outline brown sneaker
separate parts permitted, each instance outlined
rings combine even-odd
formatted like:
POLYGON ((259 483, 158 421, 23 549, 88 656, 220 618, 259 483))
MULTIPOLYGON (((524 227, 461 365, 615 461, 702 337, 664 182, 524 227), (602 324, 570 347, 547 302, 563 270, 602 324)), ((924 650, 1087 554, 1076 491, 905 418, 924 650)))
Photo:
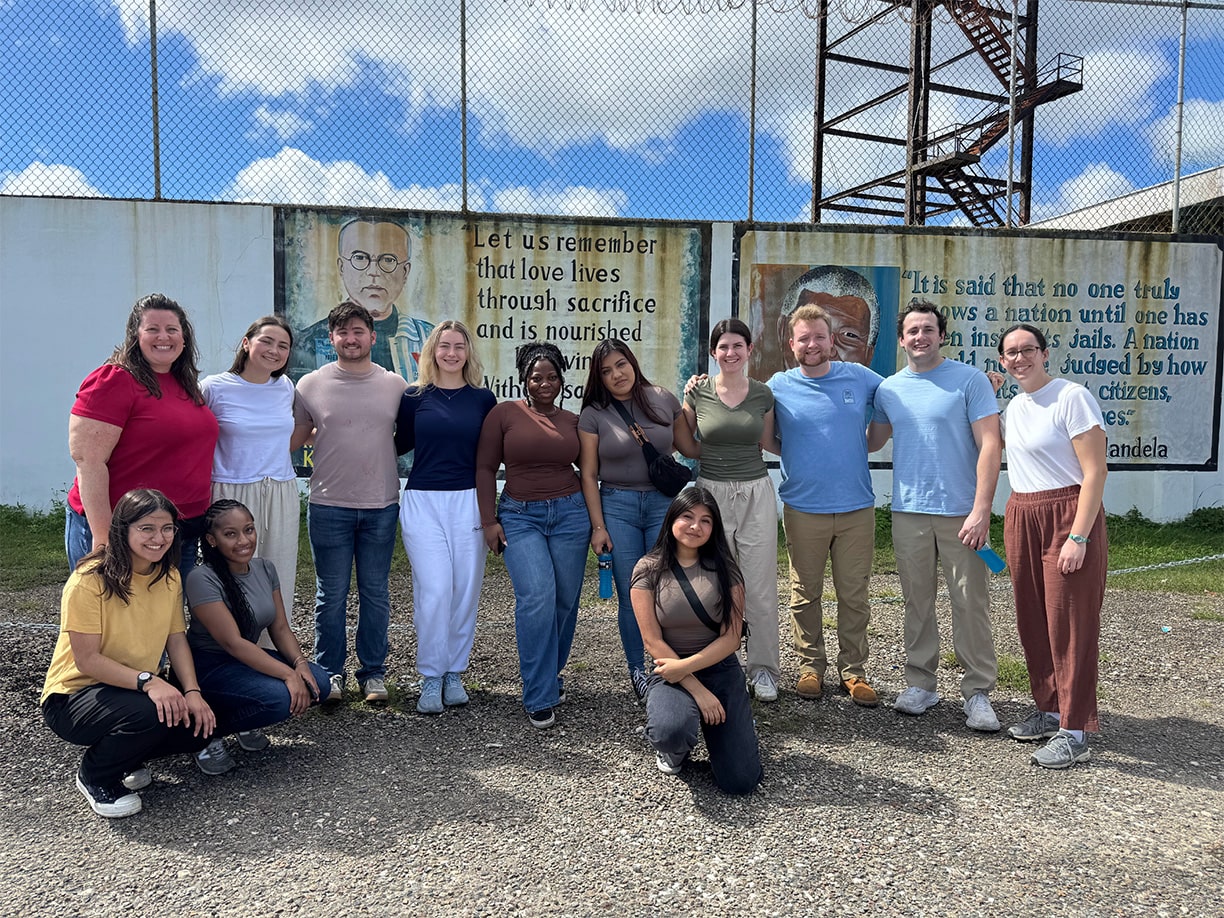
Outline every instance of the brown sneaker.
POLYGON ((823 687, 821 677, 812 672, 804 672, 798 680, 796 687, 797 694, 802 697, 812 699, 816 699, 822 697, 823 687))
POLYGON ((853 676, 841 683, 843 692, 849 695, 854 703, 866 707, 875 707, 879 703, 877 694, 867 681, 861 678, 853 676))

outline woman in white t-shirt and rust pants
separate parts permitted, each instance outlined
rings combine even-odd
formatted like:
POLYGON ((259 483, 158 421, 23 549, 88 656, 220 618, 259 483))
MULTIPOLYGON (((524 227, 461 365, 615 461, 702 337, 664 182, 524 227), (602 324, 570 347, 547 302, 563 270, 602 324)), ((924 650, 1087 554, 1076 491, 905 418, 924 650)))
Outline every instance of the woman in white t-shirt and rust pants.
MULTIPOLYGON (((1020 386, 1002 415, 1011 494, 1006 507, 1004 536, 1015 600, 1018 632, 1024 649, 1036 710, 1023 722, 1009 728, 1010 735, 1020 742, 1050 741, 1031 756, 1034 765, 1062 770, 1089 758, 1087 733, 1098 731, 1097 692, 1100 616, 1104 596, 1108 545, 1102 495, 1107 472, 1105 423, 1098 403, 1083 385, 1052 377, 1047 370, 1049 351, 1042 330, 1022 323, 1005 330, 998 347, 1003 366, 1020 386)), ((997 388, 1003 380, 996 373, 991 376, 997 388)))

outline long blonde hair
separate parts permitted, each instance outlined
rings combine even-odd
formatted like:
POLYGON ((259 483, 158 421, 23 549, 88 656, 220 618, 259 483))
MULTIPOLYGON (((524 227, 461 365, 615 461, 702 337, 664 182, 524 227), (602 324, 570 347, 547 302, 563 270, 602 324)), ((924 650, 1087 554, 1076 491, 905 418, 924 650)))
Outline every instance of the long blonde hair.
POLYGON ((484 382, 482 365, 476 354, 473 337, 467 327, 459 320, 447 320, 436 325, 423 345, 419 361, 417 387, 423 389, 436 385, 437 369, 435 358, 437 345, 442 334, 448 331, 458 331, 464 338, 467 349, 467 358, 463 370, 464 381, 469 385, 476 388, 482 387, 484 382))

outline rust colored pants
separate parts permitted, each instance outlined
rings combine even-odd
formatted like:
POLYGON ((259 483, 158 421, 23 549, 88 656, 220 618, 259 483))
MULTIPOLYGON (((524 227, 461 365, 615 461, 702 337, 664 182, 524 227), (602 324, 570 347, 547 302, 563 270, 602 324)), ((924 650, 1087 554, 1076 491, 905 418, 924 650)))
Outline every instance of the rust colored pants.
POLYGON ((1072 529, 1080 487, 1071 487, 1035 493, 1012 493, 1005 510, 1005 546, 1014 592, 1019 637, 1024 648, 1034 702, 1039 710, 1060 714, 1063 729, 1098 731, 1097 693, 1100 613, 1104 595, 1108 544, 1104 513, 1101 509, 1091 529, 1083 567, 1070 575, 1059 572, 1058 556, 1072 529))

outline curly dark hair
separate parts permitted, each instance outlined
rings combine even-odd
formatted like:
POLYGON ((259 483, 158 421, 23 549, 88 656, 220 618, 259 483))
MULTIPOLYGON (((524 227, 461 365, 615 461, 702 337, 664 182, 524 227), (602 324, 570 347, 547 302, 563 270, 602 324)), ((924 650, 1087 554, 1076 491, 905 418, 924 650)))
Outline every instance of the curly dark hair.
POLYGON ((145 313, 156 310, 173 312, 181 325, 184 349, 172 366, 170 373, 198 406, 205 402, 199 386, 198 353, 194 330, 184 310, 177 302, 163 294, 155 293, 143 297, 135 303, 128 317, 124 342, 115 348, 107 364, 121 366, 155 398, 161 399, 161 390, 156 376, 139 346, 139 333, 145 313))
POLYGON ((227 561, 216 546, 211 543, 207 536, 215 531, 221 518, 231 511, 240 510, 253 520, 253 516, 245 505, 238 501, 230 499, 220 499, 211 504, 204 515, 204 532, 206 536, 201 541, 202 561, 211 568, 221 582, 226 605, 234 619, 243 638, 253 643, 258 639, 260 630, 256 623, 253 611, 240 585, 230 569, 227 561))
MULTIPOLYGON (((537 342, 520 345, 516 350, 515 361, 519 382, 522 387, 525 400, 530 404, 530 397, 527 393, 527 379, 534 364, 541 360, 546 360, 554 366, 559 377, 563 380, 565 369, 565 361, 558 347, 552 343, 537 342)), ((561 393, 558 393, 557 401, 560 401, 561 393)))
MULTIPOLYGON (((125 604, 130 602, 133 571, 131 549, 129 543, 129 529, 137 521, 158 511, 166 511, 177 526, 179 518, 177 508, 162 492, 152 489, 135 489, 124 494, 116 504, 113 511, 106 545, 94 549, 79 562, 77 569, 85 573, 94 573, 101 579, 104 587, 104 598, 119 597, 125 604)), ((172 543, 159 562, 154 565, 155 576, 152 584, 164 579, 177 570, 181 549, 181 537, 176 529, 172 543)))

